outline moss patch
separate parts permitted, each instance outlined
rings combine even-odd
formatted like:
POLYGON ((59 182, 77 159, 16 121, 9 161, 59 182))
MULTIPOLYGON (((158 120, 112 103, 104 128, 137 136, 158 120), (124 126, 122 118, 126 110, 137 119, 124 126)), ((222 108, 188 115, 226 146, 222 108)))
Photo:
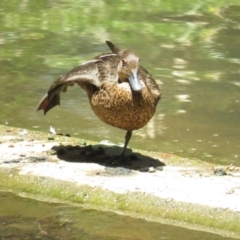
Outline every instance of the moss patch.
MULTIPOLYGON (((46 201, 65 202, 71 204, 79 204, 83 207, 109 211, 120 212, 130 216, 142 218, 153 221, 187 227, 189 228, 212 232, 234 237, 240 237, 240 214, 226 209, 215 208, 189 203, 177 202, 171 199, 163 199, 147 194, 140 192, 129 192, 125 194, 121 194, 95 187, 84 185, 79 185, 73 182, 53 179, 52 178, 35 176, 27 174, 19 174, 18 165, 5 166, 6 167, 0 168, 0 187, 2 190, 9 191, 30 197, 46 201)), ((0 144, 4 142, 26 141, 29 142, 37 140, 43 143, 54 141, 59 145, 86 145, 86 141, 81 139, 71 138, 64 136, 54 136, 36 131, 28 130, 28 134, 24 135, 19 135, 20 129, 0 125, 0 144)), ((203 167, 212 171, 214 168, 213 164, 183 158, 170 154, 153 152, 149 152, 138 150, 137 153, 157 159, 161 159, 166 165, 170 165, 188 167, 203 167)), ((87 140, 87 144, 97 145, 97 143, 87 140)))
POLYGON ((56 180, 44 177, 39 177, 28 175, 19 175, 17 169, 0 169, 0 176, 1 180, 0 184, 0 188, 7 191, 11 190, 16 193, 24 193, 28 196, 46 201, 50 201, 63 202, 71 204, 79 204, 84 207, 101 210, 118 212, 135 217, 147 219, 147 220, 187 227, 189 228, 212 232, 234 237, 240 236, 240 215, 230 210, 215 209, 194 204, 176 202, 171 199, 161 199, 147 194, 135 192, 130 192, 127 194, 119 194, 109 191, 84 185, 80 186, 74 183, 70 182, 56 180))

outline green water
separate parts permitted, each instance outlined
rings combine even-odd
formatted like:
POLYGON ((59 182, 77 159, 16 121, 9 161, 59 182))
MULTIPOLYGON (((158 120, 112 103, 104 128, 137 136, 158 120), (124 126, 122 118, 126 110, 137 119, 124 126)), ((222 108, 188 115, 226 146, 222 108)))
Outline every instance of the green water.
POLYGON ((104 41, 110 40, 120 47, 133 49, 141 58, 141 64, 150 71, 161 87, 163 95, 153 119, 146 127, 134 133, 129 147, 172 153, 182 156, 204 160, 216 163, 240 165, 240 130, 239 126, 240 118, 240 75, 239 71, 240 55, 239 36, 240 4, 239 0, 203 0, 165 1, 156 0, 150 1, 117 1, 101 0, 97 1, 75 0, 62 1, 32 0, 0 0, 0 72, 1 90, 0 101, 1 105, 0 116, 0 124, 47 131, 51 125, 62 133, 67 133, 83 138, 97 140, 107 139, 117 143, 123 143, 125 132, 106 125, 96 118, 90 108, 85 92, 76 86, 62 96, 61 108, 56 108, 44 117, 42 112, 36 113, 37 104, 55 78, 81 63, 90 60, 100 53, 109 51, 104 41))
POLYGON ((184 240, 224 240, 233 239, 209 233, 199 231, 195 231, 169 225, 150 222, 108 212, 100 212, 95 210, 85 209, 64 204, 49 203, 21 197, 17 196, 13 194, 0 191, 0 239, 16 240, 35 239, 46 239, 81 240, 154 240, 161 239, 184 240))

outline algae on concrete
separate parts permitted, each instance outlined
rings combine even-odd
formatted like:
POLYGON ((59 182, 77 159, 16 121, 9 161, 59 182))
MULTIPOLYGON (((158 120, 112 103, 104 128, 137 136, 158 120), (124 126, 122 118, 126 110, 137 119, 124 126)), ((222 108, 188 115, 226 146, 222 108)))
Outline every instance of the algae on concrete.
MULTIPOLYGON (((93 187, 86 185, 80 185, 74 182, 61 180, 47 177, 36 176, 29 174, 20 174, 19 167, 17 164, 10 166, 0 166, 0 189, 7 191, 11 191, 20 195, 26 194, 26 196, 51 202, 54 201, 80 205, 87 208, 92 208, 104 211, 111 211, 153 221, 170 224, 206 231, 223 234, 232 237, 240 237, 240 217, 239 213, 226 209, 214 208, 190 203, 178 202, 171 199, 165 199, 141 192, 128 192, 124 194, 114 192, 97 187, 93 187)), ((139 150, 138 152, 156 158, 164 158, 164 162, 168 165, 188 166, 211 168, 211 164, 195 160, 190 160, 169 154, 152 152, 152 153, 139 150)), ((13 142, 17 140, 20 129, 12 128, 0 125, 0 130, 1 136, 8 136, 8 138, 1 137, 0 144, 7 141, 13 142)), ((32 131, 28 130, 27 138, 39 141, 43 143, 52 142, 49 140, 49 134, 36 131, 32 131)), ((76 145, 87 141, 62 136, 54 136, 54 141, 58 141, 60 146, 62 144, 76 145)), ((96 145, 91 140, 86 143, 96 145)), ((26 140, 26 136, 22 136, 22 138, 26 140)))

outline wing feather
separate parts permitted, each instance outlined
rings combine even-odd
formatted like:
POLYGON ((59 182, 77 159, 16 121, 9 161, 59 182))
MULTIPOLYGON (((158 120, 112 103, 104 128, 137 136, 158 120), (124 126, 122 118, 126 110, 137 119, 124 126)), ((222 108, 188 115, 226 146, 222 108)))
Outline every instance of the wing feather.
POLYGON ((44 96, 39 103, 37 110, 37 111, 42 110, 43 110, 45 115, 50 109, 51 109, 57 105, 60 105, 60 93, 62 92, 66 92, 68 87, 72 86, 76 83, 82 87, 85 85, 83 84, 91 85, 95 87, 96 88, 100 87, 100 82, 98 78, 98 71, 97 64, 102 60, 96 59, 96 60, 90 61, 80 65, 77 67, 73 69, 64 75, 61 76, 54 81, 50 87, 48 91, 44 96))
POLYGON ((103 54, 98 56, 93 60, 80 65, 70 71, 64 75, 61 76, 54 81, 50 87, 47 93, 41 100, 36 111, 43 110, 45 114, 51 109, 57 105, 60 105, 60 92, 66 92, 68 87, 72 86, 76 83, 86 91, 89 96, 95 91, 101 87, 104 82, 111 82, 118 81, 117 69, 117 65, 120 58, 115 54, 103 54))

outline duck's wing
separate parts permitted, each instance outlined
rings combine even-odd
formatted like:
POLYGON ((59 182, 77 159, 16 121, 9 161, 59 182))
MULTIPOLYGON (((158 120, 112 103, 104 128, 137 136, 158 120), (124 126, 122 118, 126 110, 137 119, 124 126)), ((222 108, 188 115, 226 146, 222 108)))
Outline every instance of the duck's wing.
POLYGON ((116 66, 118 59, 116 55, 112 54, 107 54, 100 56, 91 61, 82 64, 56 79, 50 87, 47 93, 43 97, 39 103, 37 111, 43 110, 45 114, 51 109, 57 105, 60 105, 60 93, 67 91, 68 86, 73 86, 76 82, 80 86, 86 91, 88 95, 93 93, 95 91, 100 88, 102 83, 108 81, 117 81, 117 75, 116 66))
POLYGON ((151 75, 146 69, 141 66, 139 68, 139 74, 140 78, 145 84, 148 89, 148 91, 152 93, 154 97, 157 101, 161 98, 161 93, 159 88, 156 82, 151 75))

